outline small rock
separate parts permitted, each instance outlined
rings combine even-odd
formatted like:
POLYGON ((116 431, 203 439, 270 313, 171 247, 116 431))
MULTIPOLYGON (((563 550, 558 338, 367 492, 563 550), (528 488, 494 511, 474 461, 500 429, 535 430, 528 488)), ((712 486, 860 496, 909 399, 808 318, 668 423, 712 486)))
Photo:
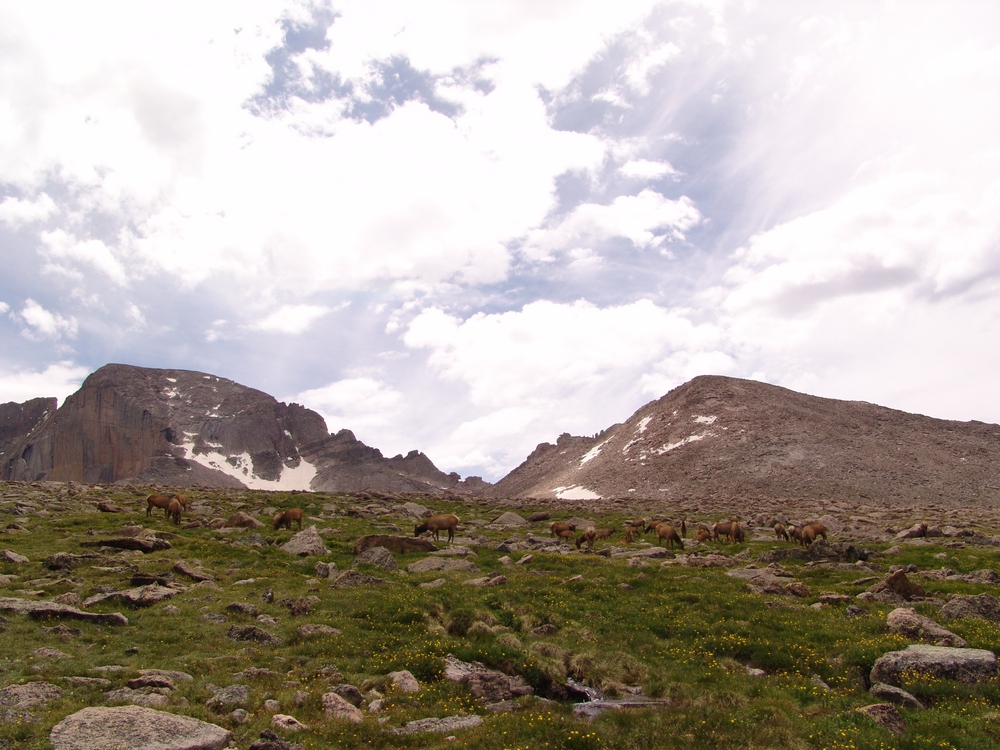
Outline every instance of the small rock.
POLYGON ((420 684, 411 672, 405 670, 388 673, 388 676, 393 686, 397 691, 408 694, 416 693, 420 691, 420 684))
MULTIPOLYGON (((278 701, 273 699, 269 699, 264 701, 263 706, 264 710, 269 713, 276 714, 280 709, 280 705, 278 701)), ((275 724, 272 720, 272 726, 275 724)))
POLYGON ((17 564, 24 564, 29 562, 30 559, 20 554, 8 549, 0 553, 0 559, 6 562, 17 564))
POLYGON ((213 693, 213 697, 207 701, 205 705, 213 709, 223 709, 232 706, 241 706, 246 705, 249 700, 249 694, 250 688, 246 685, 236 684, 221 688, 210 684, 205 686, 213 693))
POLYGON ((281 729, 287 731, 298 731, 307 730, 308 726, 303 724, 292 716, 278 713, 271 717, 271 726, 277 729, 281 729))
POLYGON ((275 645, 281 643, 281 639, 256 626, 237 626, 233 625, 226 634, 228 638, 239 641, 249 641, 269 645, 275 645))
POLYGON ((297 633, 300 638, 306 639, 321 636, 333 636, 340 635, 341 631, 334 627, 323 624, 307 624, 301 626, 297 629, 297 633))
POLYGON ((395 734, 405 735, 426 732, 448 733, 457 730, 474 728, 482 725, 482 720, 479 716, 474 715, 470 716, 455 716, 443 718, 432 718, 410 721, 403 728, 392 730, 395 734))
POLYGON ((912 694, 898 687, 879 682, 875 682, 868 691, 874 697, 911 708, 921 710, 925 707, 912 694))
POLYGON ((354 723, 359 723, 363 721, 364 717, 363 713, 356 707, 336 693, 331 692, 323 695, 322 701, 324 713, 327 718, 344 720, 354 723))
POLYGON ((869 717, 877 724, 892 734, 897 736, 903 734, 906 729, 906 721, 894 705, 886 703, 881 703, 858 708, 856 711, 869 717))
POLYGON ((230 720, 236 725, 241 725, 249 720, 249 713, 245 709, 239 708, 232 711, 229 715, 230 720))
POLYGON ((374 546, 367 549, 355 558, 354 564, 362 563, 371 565, 387 571, 395 571, 399 570, 396 562, 390 550, 381 546, 374 546))

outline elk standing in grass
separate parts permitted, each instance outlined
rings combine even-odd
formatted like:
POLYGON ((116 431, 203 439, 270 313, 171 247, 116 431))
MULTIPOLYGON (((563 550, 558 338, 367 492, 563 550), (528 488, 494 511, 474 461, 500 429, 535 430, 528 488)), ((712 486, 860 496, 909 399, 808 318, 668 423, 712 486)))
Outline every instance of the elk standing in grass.
POLYGON ((682 540, 674 526, 668 523, 663 522, 658 524, 655 528, 659 544, 660 540, 665 540, 664 546, 672 546, 675 542, 681 550, 685 548, 682 540))
POLYGON ((174 523, 179 525, 182 511, 184 507, 183 503, 179 500, 177 496, 172 496, 166 510, 167 516, 173 519, 174 523))
POLYGON ((448 530, 448 543, 454 542, 454 534, 459 521, 457 515, 449 513, 432 515, 422 523, 416 526, 414 530, 414 537, 429 531, 433 532, 434 541, 439 541, 439 532, 443 530, 448 530))
POLYGON ((169 518, 169 512, 168 507, 173 496, 163 495, 154 493, 147 497, 147 516, 150 516, 153 508, 156 507, 163 508, 169 518))

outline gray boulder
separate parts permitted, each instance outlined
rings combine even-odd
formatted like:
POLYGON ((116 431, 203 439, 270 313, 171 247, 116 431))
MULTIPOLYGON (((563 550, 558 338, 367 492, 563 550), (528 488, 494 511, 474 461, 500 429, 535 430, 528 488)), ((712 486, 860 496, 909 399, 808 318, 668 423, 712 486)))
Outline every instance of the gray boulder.
POLYGON ((891 611, 887 617, 887 626, 890 631, 896 632, 910 639, 931 643, 935 645, 959 648, 964 648, 967 644, 965 640, 941 626, 929 618, 919 614, 910 608, 901 607, 891 611))
POLYGON ((956 595, 947 602, 941 609, 941 615, 950 618, 972 618, 985 620, 993 622, 1000 622, 1000 600, 989 594, 984 593, 979 595, 971 596, 956 595))
POLYGON ((364 719, 364 714, 356 707, 335 692, 330 692, 323 695, 322 702, 325 716, 330 719, 346 720, 352 723, 361 723, 364 719))
POLYGON ((492 525, 512 527, 518 527, 527 524, 527 522, 525 518, 516 513, 508 511, 492 521, 492 525))
POLYGON ((412 694, 420 691, 420 687, 419 683, 412 673, 407 670, 391 672, 388 675, 394 689, 402 693, 412 694))
POLYGON ((68 716, 52 728, 49 738, 54 750, 119 750, 124 747, 140 750, 220 750, 229 744, 232 733, 218 726, 189 717, 137 706, 116 707, 88 707, 68 716))
POLYGON ((299 556, 320 555, 328 555, 329 551, 325 547, 321 538, 314 524, 313 525, 297 533, 286 543, 280 547, 281 550, 291 554, 299 556))
POLYGON ((910 693, 898 687, 879 682, 872 685, 868 692, 874 697, 910 708, 921 710, 925 707, 910 693))
POLYGON ((158 693, 135 689, 128 687, 124 687, 116 690, 109 691, 104 694, 105 701, 109 703, 123 703, 138 706, 143 706, 151 708, 161 708, 169 705, 169 697, 158 693))
POLYGON ((390 550, 385 547, 379 546, 375 546, 367 549, 355 558, 355 564, 362 563, 371 565, 387 571, 396 571, 399 569, 395 560, 390 550))
POLYGON ((435 557, 428 557, 411 564, 407 566, 407 572, 414 573, 445 572, 457 571, 475 573, 479 572, 478 568, 474 563, 464 560, 435 557))
POLYGON ((446 734, 457 730, 474 728, 482 725, 484 721, 478 716, 472 715, 470 716, 454 716, 442 718, 432 718, 410 721, 403 727, 391 731, 396 734, 404 735, 428 732, 442 733, 446 734))
POLYGON ((885 729, 891 734, 898 736, 904 733, 906 729, 906 722, 902 715, 894 705, 886 703, 866 706, 856 709, 857 712, 867 716, 878 725, 885 729))
POLYGON ((998 668, 997 657, 992 651, 980 649, 955 648, 926 645, 911 645, 905 650, 886 653, 877 660, 871 672, 870 678, 872 683, 883 682, 893 685, 898 685, 904 672, 918 672, 942 679, 948 679, 966 683, 974 683, 986 680, 997 675, 998 668))

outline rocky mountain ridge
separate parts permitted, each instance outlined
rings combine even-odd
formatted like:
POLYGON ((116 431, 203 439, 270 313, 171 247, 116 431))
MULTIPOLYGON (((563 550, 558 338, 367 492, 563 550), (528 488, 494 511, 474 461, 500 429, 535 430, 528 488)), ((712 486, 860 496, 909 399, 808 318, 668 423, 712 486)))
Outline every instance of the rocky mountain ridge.
POLYGON ((759 382, 718 376, 699 376, 641 408, 627 420, 593 437, 560 436, 555 444, 541 443, 522 464, 488 490, 492 497, 532 497, 583 500, 602 498, 648 498, 683 503, 692 501, 767 498, 835 498, 850 500, 943 502, 951 505, 1000 504, 1000 425, 940 420, 866 403, 820 398, 759 382))
POLYGON ((56 410, 54 398, 0 406, 0 479, 19 481, 78 481, 92 484, 134 481, 182 486, 233 487, 341 492, 466 492, 485 484, 473 477, 465 482, 456 474, 445 474, 420 452, 389 458, 358 440, 348 429, 330 435, 322 416, 300 405, 282 403, 267 394, 214 375, 185 370, 145 368, 110 363, 96 371, 56 410))

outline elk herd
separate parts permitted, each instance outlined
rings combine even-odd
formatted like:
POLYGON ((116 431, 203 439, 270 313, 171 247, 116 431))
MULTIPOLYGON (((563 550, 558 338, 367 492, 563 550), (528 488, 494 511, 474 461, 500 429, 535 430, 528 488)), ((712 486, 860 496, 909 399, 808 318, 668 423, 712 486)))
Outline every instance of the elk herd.
MULTIPOLYGON (((672 522, 641 518, 624 522, 624 542, 629 545, 649 533, 654 533, 657 545, 684 549, 684 539, 688 537, 686 519, 672 522)), ((551 537, 575 543, 577 550, 585 544, 592 550, 596 542, 609 539, 618 531, 611 528, 597 528, 589 524, 577 537, 577 527, 572 523, 564 521, 553 521, 550 526, 551 537)), ((698 542, 714 541, 741 543, 746 540, 746 531, 734 516, 727 520, 715 522, 711 526, 703 522, 696 523, 694 539, 698 542)), ((820 522, 786 526, 777 520, 771 524, 778 539, 808 546, 818 538, 827 539, 828 529, 820 522)), ((437 541, 441 531, 448 531, 448 543, 453 543, 459 520, 458 516, 452 513, 441 513, 430 516, 414 527, 414 537, 430 532, 437 541)), ((151 515, 154 507, 163 508, 167 517, 178 524, 189 500, 182 494, 152 494, 147 497, 147 516, 151 515)), ((299 508, 289 508, 276 514, 273 519, 274 531, 284 527, 290 530, 294 521, 301 530, 303 511, 299 508)))

